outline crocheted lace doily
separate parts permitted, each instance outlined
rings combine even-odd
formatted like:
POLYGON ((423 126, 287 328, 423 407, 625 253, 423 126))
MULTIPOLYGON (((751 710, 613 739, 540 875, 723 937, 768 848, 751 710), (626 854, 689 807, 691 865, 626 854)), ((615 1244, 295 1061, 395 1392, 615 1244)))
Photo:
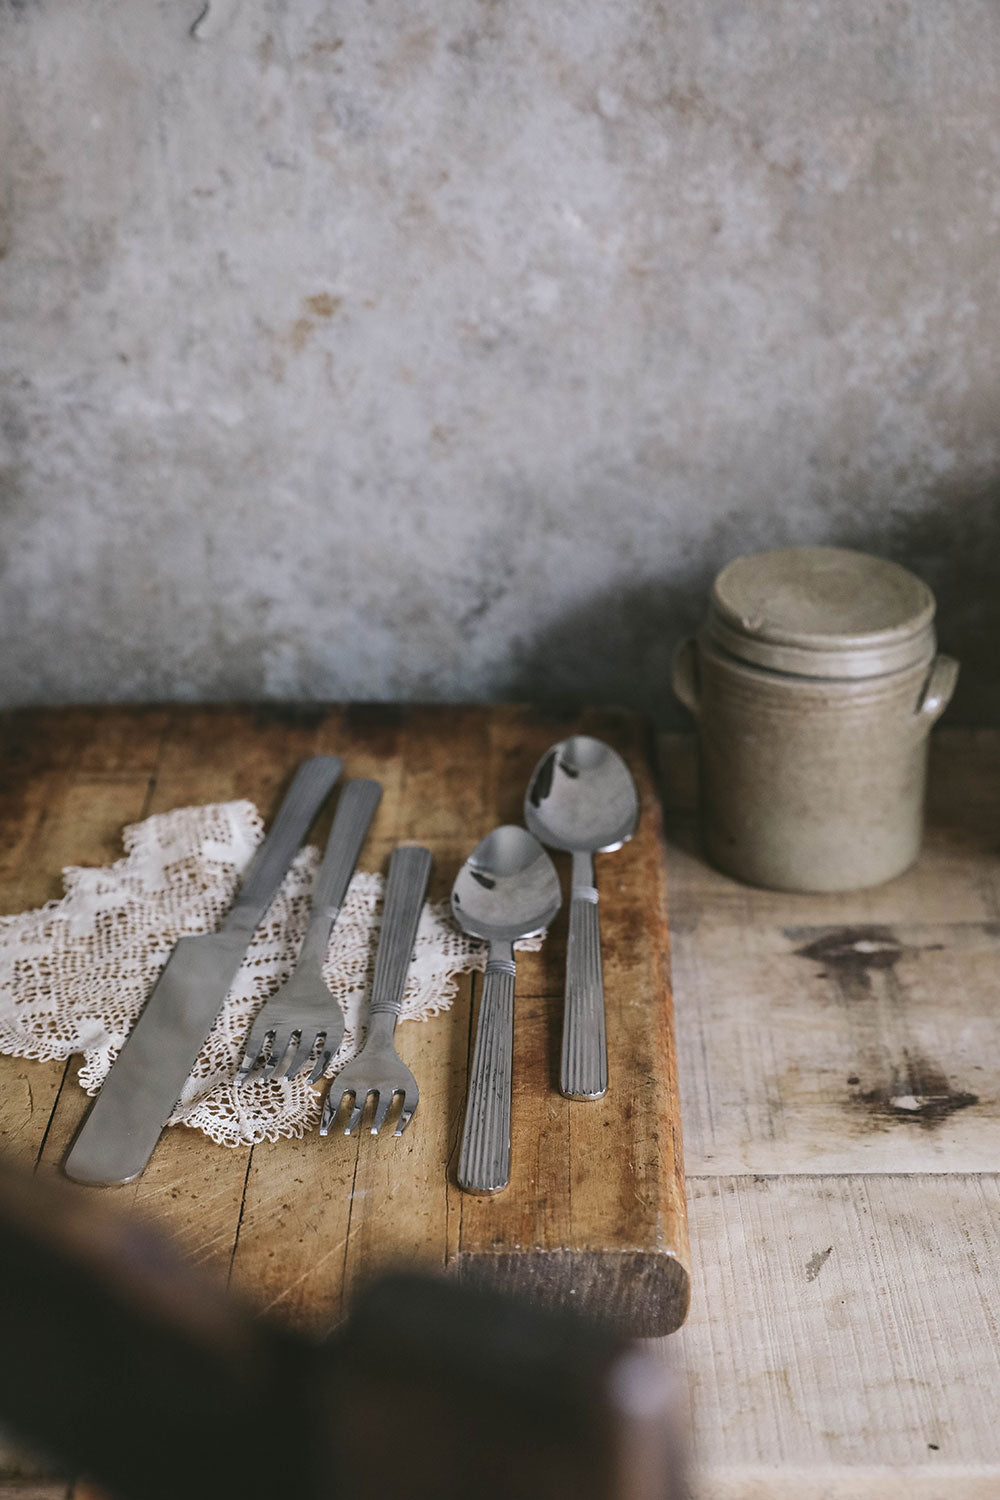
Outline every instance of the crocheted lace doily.
MULTIPOLYGON (((175 942, 183 935, 214 931, 230 906, 240 879, 263 835, 262 819, 248 800, 174 810, 124 829, 125 857, 107 868, 66 868, 64 897, 33 911, 0 918, 0 1052, 33 1059, 62 1059, 84 1053, 78 1079, 89 1095, 97 1093, 175 942)), ((220 1144, 234 1146, 300 1135, 319 1121, 322 1095, 306 1078, 249 1082, 238 1091, 231 1085, 255 1014, 292 972, 306 925, 320 851, 307 845, 295 860, 252 942, 169 1123, 195 1126, 220 1144)), ((358 872, 354 877, 332 934, 324 975, 345 1016, 345 1039, 325 1076, 334 1077, 361 1045, 384 881, 382 875, 358 872)), ((461 971, 485 967, 486 949, 456 929, 446 902, 423 907, 400 1020, 424 1020, 451 1006, 461 971)))

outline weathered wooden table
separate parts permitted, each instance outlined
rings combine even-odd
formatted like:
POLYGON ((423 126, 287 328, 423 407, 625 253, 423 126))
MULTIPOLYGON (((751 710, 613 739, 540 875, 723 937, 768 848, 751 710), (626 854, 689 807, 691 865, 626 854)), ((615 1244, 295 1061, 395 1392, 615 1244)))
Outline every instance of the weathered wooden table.
MULTIPOLYGON (((358 1282, 393 1264, 434 1266, 600 1313, 634 1334, 663 1334, 677 1327, 687 1310, 689 1279, 667 938, 664 851, 652 738, 636 718, 610 712, 548 718, 522 709, 348 707, 328 709, 101 709, 9 713, 0 719, 0 825, 4 832, 0 911, 28 909, 60 894, 62 866, 107 863, 119 856, 122 827, 150 813, 188 804, 249 796, 269 819, 295 764, 309 754, 330 750, 343 756, 346 776, 374 776, 384 784, 383 800, 358 866, 382 869, 393 846, 406 839, 426 844, 435 860, 430 896, 445 897, 462 859, 492 825, 521 820, 525 787, 533 767, 552 742, 574 732, 595 733, 620 748, 637 778, 642 806, 639 832, 623 851, 599 860, 611 1086, 602 1102, 567 1101, 557 1091, 567 909, 559 914, 541 951, 518 957, 511 1184, 503 1194, 477 1199, 459 1191, 454 1176, 464 1105, 476 977, 468 975, 453 1009, 430 1022, 401 1026, 398 1048, 420 1081, 421 1107, 403 1138, 317 1134, 230 1151, 183 1127, 166 1130, 144 1175, 128 1187, 104 1190, 109 1199, 151 1219, 261 1310, 293 1327, 319 1334, 335 1325, 358 1282)), ((0 1144, 40 1173, 56 1172, 88 1103, 75 1081, 77 1062, 43 1064, 0 1057, 0 1144)), ((312 836, 322 842, 332 814, 327 808, 312 836)))
MULTIPOLYGON (((697 848, 693 746, 685 736, 661 741, 679 1063, 692 1239, 692 1301, 685 1326, 653 1347, 689 1377, 692 1452, 699 1500, 989 1500, 1000 1493, 1000 1196, 998 1192, 1000 1088, 1000 734, 945 731, 934 737, 928 835, 918 867, 878 891, 842 897, 790 897, 749 890, 706 868, 697 848)), ((317 723, 261 719, 236 765, 222 765, 210 715, 193 715, 179 740, 180 718, 154 712, 105 719, 100 760, 67 751, 85 740, 86 714, 67 739, 52 742, 43 786, 24 775, 20 807, 9 788, 8 827, 17 835, 0 868, 8 911, 58 895, 61 864, 112 859, 123 822, 200 795, 190 763, 210 764, 217 796, 250 795, 273 807, 288 746, 301 755, 319 746, 317 723)), ((198 1141, 174 1130, 172 1166, 127 1192, 175 1226, 195 1255, 246 1286, 251 1267, 232 1231, 234 1210, 283 1219, 293 1242, 317 1243, 284 1187, 295 1175, 264 1170, 263 1151, 243 1154, 234 1182, 217 1154, 206 1169, 198 1141)), ((56 1161, 83 1100, 60 1067, 4 1061, 4 1129, 23 1160, 56 1161)), ((468 842, 470 803, 444 810, 449 822, 409 830, 438 841, 440 891, 468 842)), ((262 1268, 269 1299, 295 1319, 307 1306, 309 1275, 295 1289, 281 1269, 262 1268)), ((365 1141, 356 1186, 378 1188, 377 1161, 365 1141)), ((486 775, 500 788, 507 757, 502 735, 486 775)), ((421 772, 430 799, 444 766, 429 761, 421 772)), ((276 1163, 296 1161, 294 1142, 266 1153, 276 1163)), ((398 731, 390 715, 379 731, 387 748, 398 731)), ((334 1254, 347 1258, 349 1236, 340 1229, 334 1254)), ((454 1217, 435 1242, 454 1244, 454 1217)), ((362 1265, 360 1245, 347 1267, 348 1278, 362 1265)), ((497 816, 517 816, 510 802, 497 804, 497 816)))

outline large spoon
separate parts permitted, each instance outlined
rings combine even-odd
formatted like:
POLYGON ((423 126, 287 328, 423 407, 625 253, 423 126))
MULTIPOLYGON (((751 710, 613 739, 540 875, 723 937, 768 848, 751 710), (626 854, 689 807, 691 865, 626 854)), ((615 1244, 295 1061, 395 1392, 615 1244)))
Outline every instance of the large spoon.
POLYGON ((459 1186, 467 1192, 486 1194, 500 1191, 508 1185, 510 1173, 512 1047, 515 976, 513 942, 545 929, 561 906, 561 891, 553 863, 542 847, 524 828, 507 824, 492 831, 474 849, 457 875, 450 898, 455 919, 468 934, 489 942, 489 953, 480 1005, 458 1171, 459 1186))
POLYGON ((573 1098, 595 1099, 603 1096, 609 1086, 598 902, 592 854, 618 849, 634 834, 639 812, 636 785, 621 755, 601 741, 587 736, 576 736, 558 743, 545 754, 533 773, 525 799, 526 825, 544 844, 572 854, 572 894, 570 908, 560 1080, 561 1093, 573 1098))

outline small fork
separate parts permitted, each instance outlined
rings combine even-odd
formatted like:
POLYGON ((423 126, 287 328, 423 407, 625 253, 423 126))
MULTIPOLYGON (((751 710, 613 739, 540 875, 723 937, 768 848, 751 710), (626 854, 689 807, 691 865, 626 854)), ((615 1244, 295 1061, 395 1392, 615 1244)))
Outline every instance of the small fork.
POLYGON ((345 1027, 341 1009, 321 975, 332 930, 347 891, 366 833, 381 799, 382 788, 376 780, 359 779, 349 782, 341 793, 323 860, 316 878, 310 918, 294 973, 256 1017, 235 1082, 237 1088, 247 1081, 259 1062, 263 1064, 261 1080, 292 1078, 307 1064, 315 1049, 320 1049, 310 1075, 310 1082, 317 1082, 342 1043, 345 1027))
POLYGON ((416 1079, 396 1053, 393 1036, 400 1009, 431 866, 431 855, 427 849, 407 845, 392 852, 387 880, 380 937, 376 955, 367 1036, 361 1052, 337 1075, 326 1098, 320 1128, 322 1136, 328 1134, 346 1095, 351 1095, 352 1111, 344 1133, 350 1136, 360 1123, 368 1096, 375 1094, 375 1110, 370 1133, 376 1136, 385 1122, 396 1094, 403 1095, 400 1115, 394 1135, 402 1135, 419 1103, 416 1079))

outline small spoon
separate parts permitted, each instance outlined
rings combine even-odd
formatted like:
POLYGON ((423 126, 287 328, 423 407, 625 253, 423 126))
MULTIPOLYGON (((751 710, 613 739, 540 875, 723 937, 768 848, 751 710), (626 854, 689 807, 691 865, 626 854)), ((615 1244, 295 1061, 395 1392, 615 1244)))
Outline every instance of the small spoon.
POLYGON ((466 933, 489 942, 489 953, 479 1011, 458 1172, 459 1187, 470 1193, 496 1193, 509 1185, 511 1090, 515 972, 513 942, 545 929, 561 906, 561 891, 553 863, 539 843, 524 828, 506 824, 490 832, 471 853, 454 881, 451 900, 454 917, 466 933))
POLYGON ((570 909, 560 1080, 561 1093, 572 1098, 595 1099, 603 1096, 609 1084, 597 890, 594 883, 593 853, 616 850, 632 837, 638 821, 638 796, 633 778, 620 754, 602 742, 588 736, 576 736, 558 743, 545 754, 533 773, 525 799, 526 825, 544 844, 572 854, 572 893, 570 909))

